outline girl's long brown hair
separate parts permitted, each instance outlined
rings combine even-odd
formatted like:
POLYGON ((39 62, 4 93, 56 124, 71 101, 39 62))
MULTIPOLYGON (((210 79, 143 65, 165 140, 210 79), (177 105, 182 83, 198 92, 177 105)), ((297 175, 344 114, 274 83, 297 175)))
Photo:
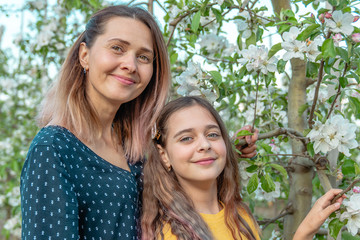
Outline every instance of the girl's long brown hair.
POLYGON ((156 145, 158 144, 165 148, 168 120, 172 114, 182 109, 197 105, 209 111, 218 123, 227 149, 227 157, 225 167, 223 171, 217 179, 218 193, 218 198, 225 206, 225 217, 227 226, 230 230, 234 239, 242 239, 241 234, 250 240, 255 239, 255 235, 248 224, 238 212, 239 209, 245 209, 253 221, 255 226, 257 226, 256 222, 247 206, 242 201, 240 194, 240 179, 237 161, 238 156, 233 147, 224 124, 216 110, 212 107, 210 103, 203 99, 198 97, 182 97, 167 104, 161 112, 156 125, 161 137, 157 140, 154 140, 150 150, 148 159, 145 164, 144 171, 143 212, 141 223, 142 227, 142 239, 148 240, 157 238, 162 235, 164 225, 168 223, 170 225, 172 233, 182 240, 196 240, 213 239, 211 232, 201 216, 197 213, 191 200, 182 188, 177 179, 174 171, 168 171, 161 158, 156 145))
POLYGON ((152 127, 165 103, 170 85, 170 67, 166 45, 163 38, 162 33, 152 15, 147 11, 137 7, 130 7, 121 5, 107 7, 94 14, 87 23, 85 31, 80 35, 70 50, 68 55, 62 67, 58 80, 54 82, 44 99, 37 118, 38 124, 41 127, 46 126, 50 122, 54 122, 67 128, 78 136, 91 142, 100 136, 101 125, 98 114, 87 98, 86 91, 86 76, 80 63, 79 56, 79 50, 81 42, 85 42, 87 47, 91 48, 97 37, 103 33, 107 22, 114 17, 125 17, 135 19, 145 24, 150 30, 154 43, 153 47, 155 54, 155 59, 153 65, 153 75, 149 83, 142 93, 132 101, 122 104, 118 110, 113 122, 113 127, 116 133, 119 138, 119 142, 124 146, 125 153, 131 161, 136 161, 144 156, 144 150, 149 142, 152 127))

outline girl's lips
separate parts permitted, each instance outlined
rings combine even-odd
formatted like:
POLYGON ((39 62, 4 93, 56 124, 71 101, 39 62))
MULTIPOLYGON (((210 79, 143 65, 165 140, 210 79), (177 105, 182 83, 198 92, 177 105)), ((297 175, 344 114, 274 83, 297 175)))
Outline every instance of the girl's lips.
POLYGON ((130 78, 125 77, 117 75, 113 75, 118 81, 126 85, 131 85, 135 84, 135 80, 134 80, 130 78))
POLYGON ((209 158, 207 159, 203 159, 195 162, 196 164, 203 165, 208 165, 212 164, 215 160, 214 158, 209 158))

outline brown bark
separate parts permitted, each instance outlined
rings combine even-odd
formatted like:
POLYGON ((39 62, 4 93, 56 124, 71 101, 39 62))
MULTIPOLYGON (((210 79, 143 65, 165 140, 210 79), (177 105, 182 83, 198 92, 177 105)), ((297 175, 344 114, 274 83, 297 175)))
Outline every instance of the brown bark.
MULTIPOLYGON (((289 173, 289 179, 290 189, 288 202, 293 206, 293 214, 287 215, 284 219, 284 230, 283 239, 289 240, 292 239, 295 232, 301 222, 309 211, 311 206, 312 190, 312 181, 314 174, 314 170, 308 159, 301 157, 296 157, 289 163, 291 171, 289 173)), ((306 103, 306 90, 307 84, 305 72, 306 70, 306 66, 304 61, 299 59, 292 59, 291 61, 292 75, 289 86, 288 97, 288 116, 289 128, 302 132, 306 129, 307 125, 306 120, 306 111, 300 116, 298 112, 299 108, 306 103)), ((272 0, 274 12, 279 14, 282 9, 291 9, 290 2, 289 0, 272 0)), ((301 155, 306 150, 301 141, 292 139, 291 141, 292 147, 292 153, 301 155)))

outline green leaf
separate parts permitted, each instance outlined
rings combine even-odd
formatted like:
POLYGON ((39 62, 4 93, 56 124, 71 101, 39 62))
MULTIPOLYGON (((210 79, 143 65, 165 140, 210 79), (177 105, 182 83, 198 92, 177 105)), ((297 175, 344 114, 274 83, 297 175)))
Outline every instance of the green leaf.
POLYGON ((336 51, 337 55, 338 55, 344 60, 347 62, 349 62, 349 53, 344 49, 340 47, 336 47, 336 51))
POLYGON ((256 36, 253 32, 252 35, 247 39, 246 39, 245 43, 246 41, 246 47, 249 47, 251 45, 256 45, 256 36))
POLYGON ((332 57, 333 59, 336 55, 336 52, 334 44, 333 39, 326 39, 323 43, 322 47, 321 48, 322 53, 324 58, 332 57))
POLYGON ((258 182, 258 178, 257 174, 253 174, 250 178, 248 183, 247 186, 247 190, 249 194, 253 193, 257 188, 259 183, 258 182))
POLYGON ((201 14, 201 11, 199 11, 194 15, 191 25, 191 30, 195 33, 196 33, 199 27, 201 14))
POLYGON ((354 112, 357 119, 358 118, 359 120, 360 116, 360 101, 359 99, 355 97, 350 96, 348 97, 349 99, 350 105, 354 112))
POLYGON ((347 86, 348 82, 347 78, 345 77, 340 77, 339 79, 340 85, 343 89, 344 88, 347 86))
POLYGON ((286 169, 282 166, 277 164, 272 163, 268 165, 270 165, 270 166, 280 172, 284 177, 285 178, 287 179, 287 175, 288 177, 286 169))
POLYGON ((240 130, 236 135, 237 137, 244 136, 254 135, 254 134, 246 130, 240 130))
POLYGON ((355 73, 351 71, 350 71, 348 75, 346 76, 349 78, 356 78, 354 79, 358 82, 356 83, 360 83, 360 81, 359 76, 355 73))
POLYGON ((277 69, 279 73, 283 73, 285 70, 285 68, 287 61, 285 61, 281 59, 280 59, 277 64, 277 69))
POLYGON ((316 29, 320 27, 320 25, 318 24, 313 24, 309 26, 303 31, 298 35, 297 40, 301 41, 305 41, 316 29))
POLYGON ((282 49, 281 43, 276 43, 278 44, 273 45, 269 51, 268 54, 268 58, 270 58, 275 55, 278 51, 282 49))
POLYGON ((315 145, 311 142, 310 141, 307 145, 307 150, 310 156, 313 157, 314 157, 315 154, 313 145, 315 145))
POLYGON ((170 61, 172 65, 176 63, 178 57, 178 53, 175 52, 171 54, 170 61))
POLYGON ((344 163, 341 168, 343 174, 346 175, 354 175, 355 173, 355 162, 349 159, 348 159, 344 161, 344 163))
POLYGON ((331 236, 335 239, 337 239, 337 237, 341 229, 345 224, 341 222, 338 218, 336 218, 331 221, 330 220, 329 227, 329 231, 331 236))
POLYGON ((272 179, 269 174, 265 174, 267 175, 262 176, 260 180, 261 182, 261 186, 263 190, 267 192, 271 192, 275 190, 275 185, 272 179))
POLYGON ((217 71, 209 71, 210 74, 215 81, 219 84, 222 82, 222 78, 221 74, 217 71))
POLYGON ((300 116, 308 109, 309 105, 307 104, 303 104, 303 105, 299 107, 298 112, 299 116, 300 116))
POLYGON ((284 24, 279 26, 279 31, 278 29, 279 33, 280 34, 281 34, 286 31, 290 29, 291 27, 292 26, 288 24, 284 24))

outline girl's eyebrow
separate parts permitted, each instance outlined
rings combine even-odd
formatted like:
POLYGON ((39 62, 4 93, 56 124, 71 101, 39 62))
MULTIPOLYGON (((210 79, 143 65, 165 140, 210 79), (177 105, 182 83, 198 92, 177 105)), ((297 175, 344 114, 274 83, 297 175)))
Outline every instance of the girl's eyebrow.
MULTIPOLYGON (((184 133, 190 132, 194 131, 194 128, 189 128, 181 130, 175 134, 173 138, 175 138, 180 135, 184 133)), ((218 125, 212 124, 208 125, 205 128, 205 130, 208 130, 213 128, 220 129, 218 125)))
MULTIPOLYGON (((121 43, 126 45, 129 46, 131 45, 131 43, 125 40, 118 38, 112 38, 107 41, 109 42, 114 41, 121 42, 121 43)), ((140 50, 144 52, 150 53, 154 55, 154 51, 150 49, 145 47, 141 47, 140 50)))

